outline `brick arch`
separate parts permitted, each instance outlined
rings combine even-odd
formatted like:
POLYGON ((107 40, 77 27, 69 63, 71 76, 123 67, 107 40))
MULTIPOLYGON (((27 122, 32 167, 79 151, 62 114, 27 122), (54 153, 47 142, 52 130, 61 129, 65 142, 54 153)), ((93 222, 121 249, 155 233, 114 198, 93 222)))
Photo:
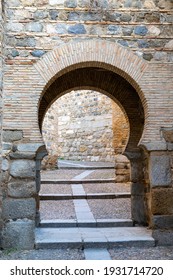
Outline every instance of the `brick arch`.
POLYGON ((144 130, 144 124, 148 115, 147 101, 140 85, 141 78, 147 70, 148 63, 144 61, 127 49, 110 42, 102 41, 87 41, 83 42, 66 44, 60 47, 47 54, 34 65, 34 69, 43 78, 42 90, 39 94, 38 111, 40 127, 46 111, 53 102, 62 95, 75 89, 94 89, 107 95, 117 102, 123 110, 128 118, 130 130, 129 139, 128 143, 126 147, 125 153, 130 160, 132 165, 131 172, 131 177, 134 182, 132 184, 133 188, 132 211, 132 216, 134 220, 142 224, 148 224, 148 217, 146 213, 148 213, 148 206, 145 200, 145 194, 144 171, 145 163, 143 159, 143 151, 138 146, 139 142, 142 138, 142 134, 144 130), (140 199, 140 211, 136 211, 138 203, 140 199), (136 192, 136 185, 140 186, 136 192))
MULTIPOLYGON (((121 77, 131 85, 139 98, 140 107, 144 110, 145 120, 146 121, 148 114, 147 102, 144 94, 140 87, 140 80, 147 69, 148 63, 134 54, 130 51, 123 47, 111 42, 95 40, 97 41, 86 41, 82 42, 65 44, 53 50, 52 52, 48 53, 33 66, 39 73, 43 79, 45 84, 40 97, 39 104, 39 120, 42 118, 46 110, 52 103, 53 99, 48 98, 48 93, 51 91, 50 97, 54 91, 56 96, 54 100, 62 94, 75 88, 77 89, 88 86, 87 88, 91 88, 93 85, 99 92, 104 91, 109 94, 108 90, 98 85, 86 84, 70 85, 65 89, 58 90, 52 89, 52 85, 58 81, 64 76, 77 70, 81 71, 82 69, 94 67, 103 71, 109 71, 110 73, 114 73, 121 77), (41 118, 40 115, 42 109, 42 116, 41 118)), ((138 137, 136 137, 136 133, 132 132, 131 134, 136 147, 142 136, 142 131, 144 131, 144 127, 136 129, 134 124, 130 120, 130 128, 134 130, 138 130, 138 137)), ((133 115, 137 116, 138 107, 133 115)), ((66 79, 63 83, 69 84, 66 79)), ((58 87, 62 87, 58 85, 58 87)), ((126 107, 125 111, 127 111, 126 107)))
POLYGON ((97 91, 102 92, 109 96, 116 102, 117 102, 126 114, 127 116, 130 128, 130 133, 128 145, 128 149, 138 149, 137 146, 141 138, 144 125, 144 112, 141 117, 139 113, 139 106, 143 109, 141 101, 136 91, 124 78, 117 74, 102 68, 92 67, 85 67, 81 68, 70 71, 56 79, 49 87, 44 93, 40 101, 39 112, 39 117, 40 127, 45 114, 47 110, 51 105, 54 101, 62 95, 72 90, 83 89, 94 89, 97 91))
POLYGON ((106 41, 93 40, 91 41, 86 41, 75 43, 71 43, 65 44, 44 55, 34 66, 34 67, 39 73, 45 82, 45 86, 42 95, 46 91, 49 86, 59 77, 64 74, 70 71, 81 68, 94 66, 95 67, 100 67, 116 73, 118 74, 130 83, 135 89, 138 93, 142 102, 145 111, 147 116, 147 105, 145 97, 140 87, 140 80, 143 75, 147 69, 148 63, 136 55, 132 52, 121 46, 115 43, 106 41))

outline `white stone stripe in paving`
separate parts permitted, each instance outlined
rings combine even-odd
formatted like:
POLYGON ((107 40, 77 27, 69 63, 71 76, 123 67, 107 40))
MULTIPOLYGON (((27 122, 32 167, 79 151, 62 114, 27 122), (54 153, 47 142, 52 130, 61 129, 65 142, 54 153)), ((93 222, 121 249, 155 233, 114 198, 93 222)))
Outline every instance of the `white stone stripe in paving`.
POLYGON ((73 200, 76 214, 76 217, 78 221, 89 220, 95 221, 94 217, 86 200, 87 199, 83 199, 79 200, 73 200))
POLYGON ((83 179, 94 171, 95 170, 87 170, 78 175, 73 178, 73 179, 77 180, 75 179, 81 180, 79 179, 83 179))
MULTIPOLYGON (((76 217, 78 222, 90 220, 93 221, 95 221, 95 219, 93 215, 86 199, 82 199, 78 200, 73 200, 74 205, 75 209, 76 217)), ((71 184, 73 195, 79 194, 81 195, 86 194, 84 189, 82 185, 83 184, 77 185, 73 184, 72 186, 71 184)), ((79 180, 84 178, 93 172, 94 170, 87 171, 89 170, 87 170, 76 176, 72 179, 79 179, 79 180)))
POLYGON ((85 195, 86 194, 84 189, 82 185, 83 184, 75 184, 71 185, 72 190, 72 194, 75 195, 85 195))
POLYGON ((111 257, 107 249, 105 248, 85 248, 84 251, 85 259, 88 260, 111 260, 111 257))

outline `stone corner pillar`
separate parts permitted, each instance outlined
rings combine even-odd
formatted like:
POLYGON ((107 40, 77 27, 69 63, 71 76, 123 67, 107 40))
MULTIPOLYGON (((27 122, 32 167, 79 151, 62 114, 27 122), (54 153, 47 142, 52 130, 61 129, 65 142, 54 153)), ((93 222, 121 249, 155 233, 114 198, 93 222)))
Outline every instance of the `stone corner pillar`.
POLYGON ((149 189, 148 187, 148 183, 146 179, 146 170, 147 160, 145 156, 144 155, 143 151, 139 150, 133 151, 127 151, 124 153, 130 161, 131 169, 131 174, 130 178, 131 184, 131 208, 132 220, 137 224, 146 226, 149 222, 149 208, 148 203, 149 205, 148 193, 149 189))
POLYGON ((152 213, 150 226, 153 231, 153 235, 158 245, 173 245, 173 194, 172 175, 173 151, 151 151, 149 159, 149 173, 151 188, 151 215, 152 213))
POLYGON ((27 143, 23 139, 22 131, 15 131, 9 130, 3 132, 3 155, 2 174, 3 178, 1 192, 2 190, 2 237, 1 244, 2 248, 33 249, 35 244, 35 227, 37 212, 37 200, 38 194, 36 182, 37 157, 39 150, 43 143, 27 143))

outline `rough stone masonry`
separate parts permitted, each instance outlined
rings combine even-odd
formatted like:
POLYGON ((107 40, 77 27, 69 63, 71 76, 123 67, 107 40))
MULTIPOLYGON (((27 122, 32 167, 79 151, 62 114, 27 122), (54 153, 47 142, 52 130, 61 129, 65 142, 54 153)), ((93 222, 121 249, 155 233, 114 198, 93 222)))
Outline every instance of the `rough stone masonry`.
POLYGON ((129 129, 127 121, 123 113, 116 103, 106 96, 97 92, 91 91, 74 91, 61 97, 50 107, 45 116, 43 123, 42 131, 45 144, 49 154, 49 158, 53 155, 57 155, 57 157, 67 160, 88 161, 100 161, 115 162, 115 154, 121 154, 126 146, 128 135, 128 131, 129 129))
POLYGON ((0 140, 1 154, 0 224, 1 240, 1 247, 33 248, 35 223, 39 223, 39 201, 38 196, 40 184, 40 163, 46 152, 40 128, 45 114, 53 102, 62 95, 73 90, 95 90, 112 98, 123 110, 128 120, 130 129, 128 142, 124 152, 131 164, 131 188, 132 218, 136 223, 149 226, 158 244, 173 244, 173 188, 172 184, 173 138, 173 0, 131 0, 107 1, 71 0, 67 1, 57 0, 7 0, 1 2, 0 33, 1 31, 0 86, 1 136, 0 140))

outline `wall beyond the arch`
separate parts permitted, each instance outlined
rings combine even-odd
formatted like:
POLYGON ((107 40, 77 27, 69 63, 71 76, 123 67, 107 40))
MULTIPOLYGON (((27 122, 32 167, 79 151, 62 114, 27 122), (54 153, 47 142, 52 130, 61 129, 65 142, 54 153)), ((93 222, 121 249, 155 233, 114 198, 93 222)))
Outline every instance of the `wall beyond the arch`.
POLYGON ((50 107, 45 116, 42 128, 43 137, 48 151, 50 155, 56 154, 61 158, 70 160, 93 161, 102 161, 115 162, 115 154, 120 154, 124 151, 128 135, 128 125, 126 120, 122 111, 116 103, 106 96, 97 92, 91 91, 74 91, 61 97, 50 107))

